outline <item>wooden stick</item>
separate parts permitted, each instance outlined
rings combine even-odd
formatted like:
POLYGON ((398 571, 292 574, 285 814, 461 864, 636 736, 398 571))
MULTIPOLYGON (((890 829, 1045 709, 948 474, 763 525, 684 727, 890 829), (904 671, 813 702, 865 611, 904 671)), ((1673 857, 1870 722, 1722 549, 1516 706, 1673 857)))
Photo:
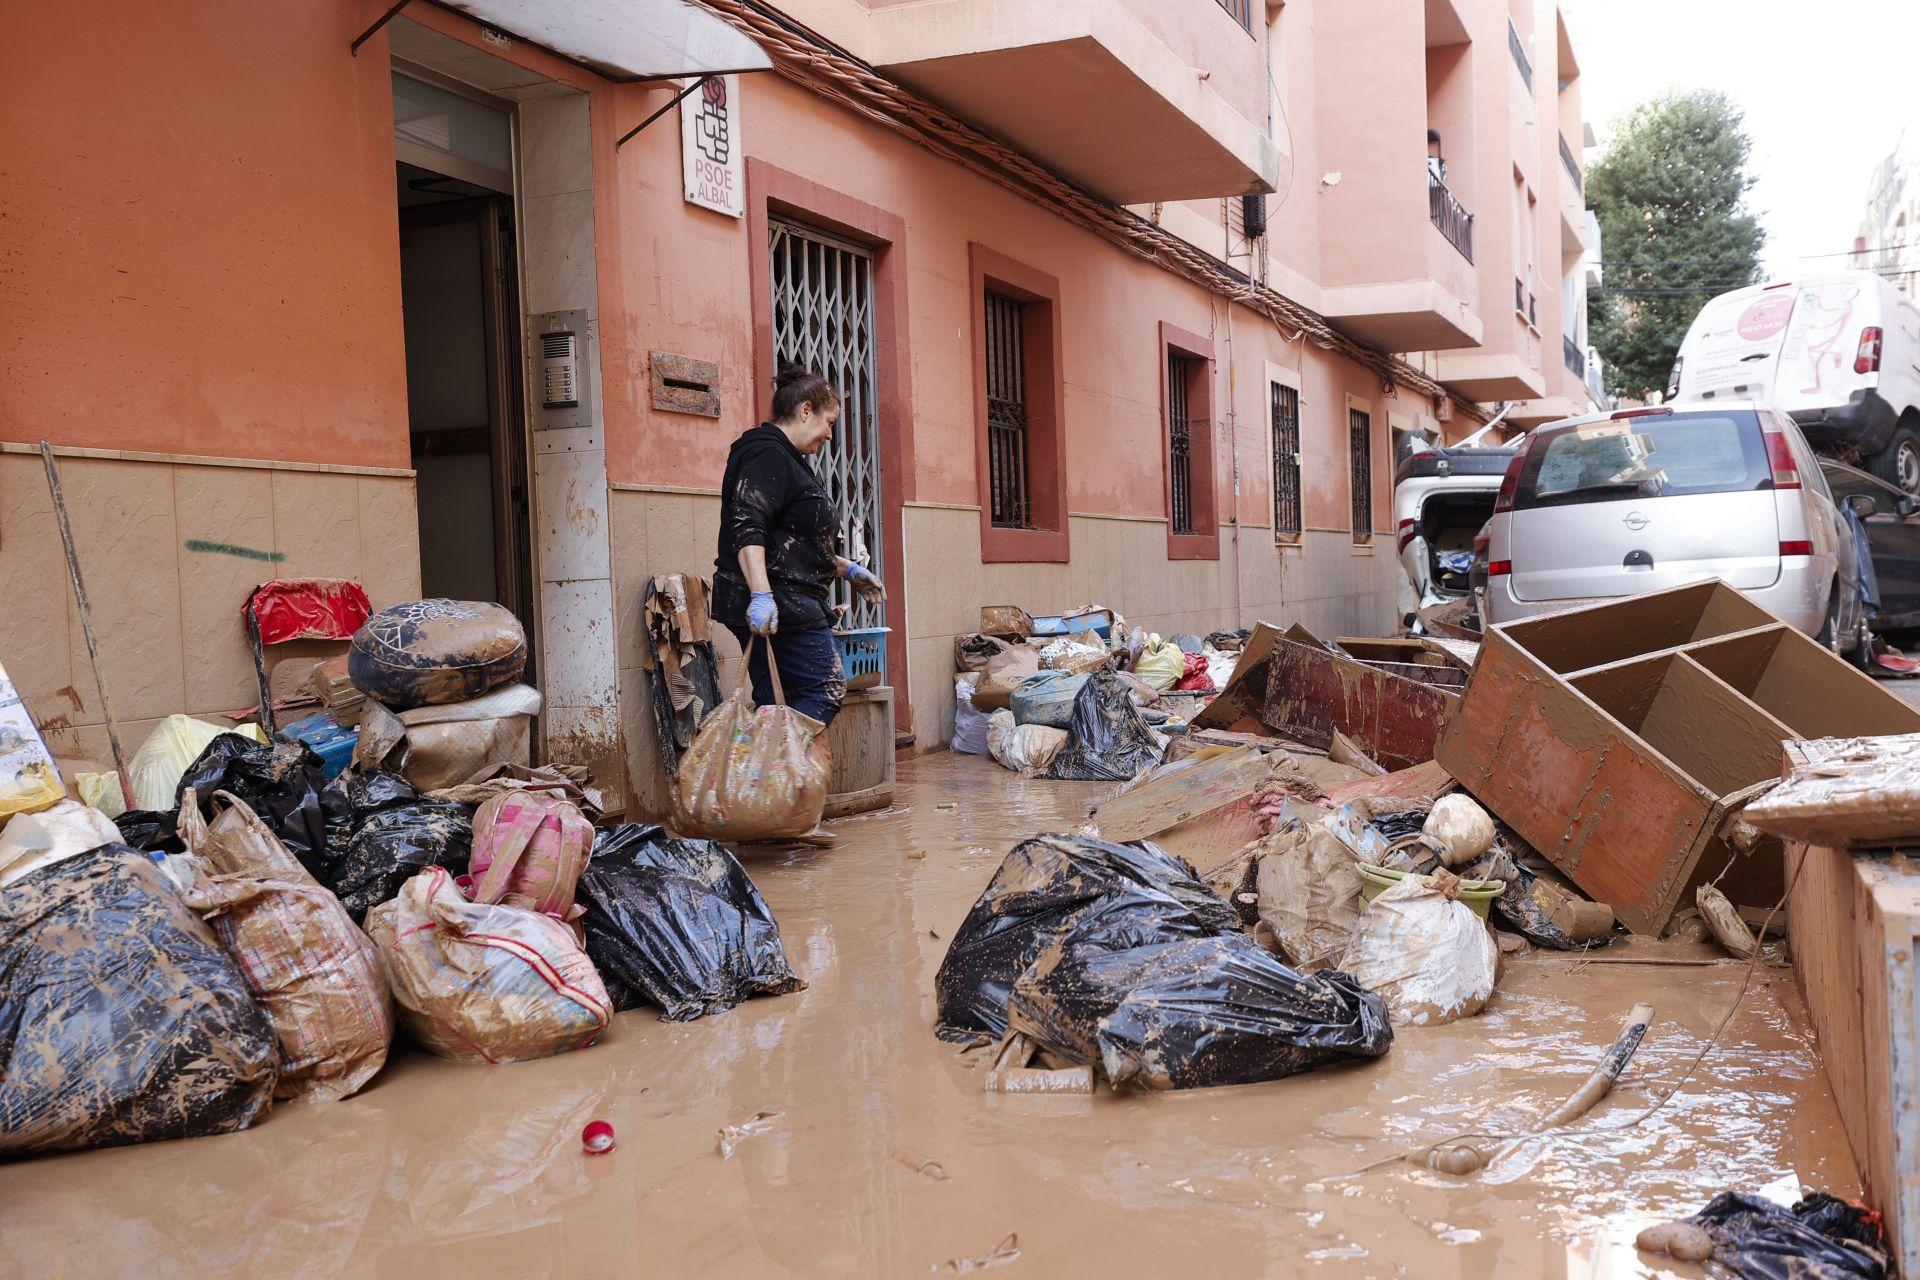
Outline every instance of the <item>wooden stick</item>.
POLYGON ((63 492, 50 442, 42 439, 40 447, 57 521, 63 542, 72 586, 99 695, 106 729, 126 808, 130 810, 137 808, 131 784, 130 775, 122 747, 92 624, 89 603, 64 501, 63 492))

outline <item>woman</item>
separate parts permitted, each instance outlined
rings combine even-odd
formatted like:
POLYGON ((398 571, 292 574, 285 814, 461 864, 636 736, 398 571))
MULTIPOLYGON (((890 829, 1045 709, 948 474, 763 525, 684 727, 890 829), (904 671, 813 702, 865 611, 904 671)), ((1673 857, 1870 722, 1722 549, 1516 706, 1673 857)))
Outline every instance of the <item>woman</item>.
POLYGON ((841 577, 866 599, 885 600, 884 587, 868 569, 838 554, 839 521, 827 494, 805 460, 826 445, 842 410, 839 394, 820 376, 788 363, 776 376, 772 420, 746 431, 733 443, 722 482, 722 510, 711 612, 746 648, 754 635, 767 638, 752 647, 749 669, 757 705, 774 702, 767 665, 770 648, 788 705, 826 725, 835 719, 845 694, 845 680, 832 625, 831 586, 841 577))

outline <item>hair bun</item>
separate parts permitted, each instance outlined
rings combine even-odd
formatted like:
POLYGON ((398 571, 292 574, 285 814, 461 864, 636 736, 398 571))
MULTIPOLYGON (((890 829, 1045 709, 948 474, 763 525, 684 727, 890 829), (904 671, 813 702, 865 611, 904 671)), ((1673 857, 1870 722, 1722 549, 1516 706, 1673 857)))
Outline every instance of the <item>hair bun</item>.
POLYGON ((810 376, 810 371, 800 364, 790 360, 782 362, 777 371, 774 380, 775 389, 778 389, 798 380, 810 376))

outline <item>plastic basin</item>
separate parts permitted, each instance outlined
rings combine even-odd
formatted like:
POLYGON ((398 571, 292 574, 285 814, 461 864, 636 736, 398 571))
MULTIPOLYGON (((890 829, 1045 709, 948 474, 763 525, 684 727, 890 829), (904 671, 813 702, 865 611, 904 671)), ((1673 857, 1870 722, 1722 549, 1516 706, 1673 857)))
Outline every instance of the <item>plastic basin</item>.
MULTIPOLYGON (((1505 882, 1494 880, 1463 880, 1460 898, 1483 920, 1488 916, 1489 904, 1505 890, 1505 882)), ((1409 873, 1362 863, 1359 868, 1363 883, 1363 902, 1369 903, 1402 879, 1409 873)))

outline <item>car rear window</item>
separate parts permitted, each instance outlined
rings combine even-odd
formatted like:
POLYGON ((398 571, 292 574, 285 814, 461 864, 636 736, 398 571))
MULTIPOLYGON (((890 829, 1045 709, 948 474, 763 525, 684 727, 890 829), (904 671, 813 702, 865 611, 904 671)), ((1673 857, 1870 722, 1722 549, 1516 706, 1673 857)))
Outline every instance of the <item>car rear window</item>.
POLYGON ((1712 414, 1678 414, 1595 422, 1536 432, 1515 493, 1515 507, 1538 507, 1755 490, 1772 487, 1762 431, 1754 414, 1745 410, 1712 414))

